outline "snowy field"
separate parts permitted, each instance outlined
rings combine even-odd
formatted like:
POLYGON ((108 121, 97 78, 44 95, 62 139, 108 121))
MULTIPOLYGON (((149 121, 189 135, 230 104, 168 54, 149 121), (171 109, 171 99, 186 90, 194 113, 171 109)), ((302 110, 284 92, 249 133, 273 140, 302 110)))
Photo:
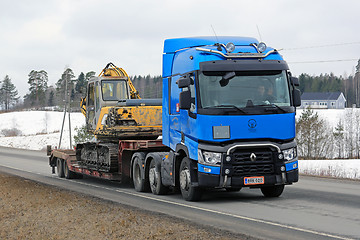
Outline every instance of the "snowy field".
MULTIPOLYGON (((0 114, 0 146, 36 150, 41 150, 46 149, 46 145, 58 146, 64 113, 63 112, 41 111, 25 111, 21 112, 13 112, 0 114), (11 135, 15 131, 17 136, 4 136, 7 135, 11 135)), ((72 133, 71 131, 72 137, 74 136, 76 127, 80 127, 85 124, 85 117, 80 113, 70 113, 71 118, 70 118, 72 133)), ((69 148, 70 144, 68 114, 66 114, 64 128, 61 145, 61 148, 69 148)))
MULTIPOLYGON (((354 115, 356 113, 360 114, 360 109, 358 108, 350 108, 346 109, 311 109, 315 112, 318 113, 318 114, 320 118, 325 120, 329 125, 330 127, 335 128, 339 121, 340 120, 341 120, 343 124, 346 120, 346 113, 352 111, 353 111, 354 115)), ((297 109, 296 116, 297 120, 299 118, 304 110, 302 109, 297 109)))
MULTIPOLYGON (((46 149, 46 145, 58 146, 63 117, 63 112, 39 111, 25 111, 21 112, 16 112, 0 114, 0 146, 36 150, 42 150, 46 149), (17 136, 6 137, 4 133, 9 132, 9 130, 17 130, 17 136)), ((299 167, 300 173, 304 174, 335 177, 340 178, 360 179, 360 160, 299 160, 299 167)), ((345 117, 345 110, 316 110, 322 118, 326 119, 330 125, 335 127, 340 118, 345 117)), ((76 127, 80 127, 85 124, 85 117, 80 113, 71 113, 71 120, 72 136, 74 136, 76 127)), ((66 115, 61 148, 69 148, 69 130, 68 115, 66 115)), ((297 112, 297 117, 301 115, 301 110, 297 112)), ((359 110, 354 108, 354 111, 359 110)))

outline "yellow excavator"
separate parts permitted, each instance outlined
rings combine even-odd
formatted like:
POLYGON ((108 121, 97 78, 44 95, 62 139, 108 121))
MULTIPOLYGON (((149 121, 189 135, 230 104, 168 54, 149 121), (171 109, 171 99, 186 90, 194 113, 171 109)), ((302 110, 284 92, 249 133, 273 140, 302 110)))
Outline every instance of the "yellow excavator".
POLYGON ((87 130, 95 136, 96 140, 76 145, 76 155, 77 163, 85 169, 94 170, 99 170, 103 172, 114 172, 121 171, 121 165, 118 161, 119 145, 119 140, 150 140, 158 138, 162 132, 162 104, 161 99, 141 99, 138 92, 135 88, 126 72, 121 68, 117 67, 110 62, 101 72, 98 77, 94 77, 88 80, 86 97, 81 100, 81 111, 85 115, 87 130))
POLYGON ((162 128, 162 106, 161 99, 141 99, 138 92, 127 74, 122 68, 117 67, 112 63, 108 63, 98 76, 90 79, 88 83, 86 97, 81 100, 81 112, 85 115, 87 128, 99 140, 143 139, 155 139, 161 134, 162 128))

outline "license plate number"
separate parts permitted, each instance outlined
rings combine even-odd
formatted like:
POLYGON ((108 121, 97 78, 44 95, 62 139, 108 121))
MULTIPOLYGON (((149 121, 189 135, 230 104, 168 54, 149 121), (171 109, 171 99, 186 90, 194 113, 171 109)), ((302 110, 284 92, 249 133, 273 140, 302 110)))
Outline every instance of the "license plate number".
POLYGON ((244 180, 244 185, 251 185, 264 184, 264 177, 262 176, 260 177, 245 177, 244 180))

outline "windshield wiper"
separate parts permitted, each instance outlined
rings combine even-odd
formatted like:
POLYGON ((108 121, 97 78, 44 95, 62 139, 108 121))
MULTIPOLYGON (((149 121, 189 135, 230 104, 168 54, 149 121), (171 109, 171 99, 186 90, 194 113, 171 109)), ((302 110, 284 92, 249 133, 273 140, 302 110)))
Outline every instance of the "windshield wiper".
POLYGON ((254 105, 257 106, 268 107, 272 107, 272 109, 269 108, 268 110, 273 110, 278 109, 282 111, 283 113, 287 113, 288 111, 285 110, 281 107, 275 104, 264 104, 262 105, 254 105))
POLYGON ((217 105, 205 107, 206 108, 230 108, 228 107, 238 110, 240 112, 247 114, 247 112, 240 108, 235 105, 227 104, 220 104, 222 105, 217 105))

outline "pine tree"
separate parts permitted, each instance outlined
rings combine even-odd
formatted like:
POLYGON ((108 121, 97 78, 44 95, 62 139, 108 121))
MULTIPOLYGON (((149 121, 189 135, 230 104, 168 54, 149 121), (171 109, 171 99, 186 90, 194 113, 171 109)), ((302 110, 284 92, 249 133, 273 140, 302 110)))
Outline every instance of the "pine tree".
POLYGON ((29 89, 30 93, 26 96, 31 100, 32 105, 44 105, 45 103, 45 93, 48 87, 47 85, 48 81, 48 77, 47 72, 43 70, 39 71, 32 70, 29 74, 29 78, 28 83, 30 85, 29 89))
POLYGON ((76 79, 75 92, 78 93, 82 94, 86 92, 87 82, 85 78, 85 74, 82 72, 81 72, 77 80, 76 79))
POLYGON ((11 104, 16 102, 19 98, 17 95, 18 95, 18 91, 17 91, 15 86, 11 81, 11 80, 7 74, 4 79, 0 89, 1 95, 1 102, 4 106, 5 110, 9 110, 11 104))
POLYGON ((49 94, 48 105, 49 106, 54 106, 55 104, 55 96, 54 91, 51 90, 49 94))
POLYGON ((93 71, 89 71, 91 72, 86 73, 85 78, 87 82, 91 77, 94 77, 96 73, 93 71))

